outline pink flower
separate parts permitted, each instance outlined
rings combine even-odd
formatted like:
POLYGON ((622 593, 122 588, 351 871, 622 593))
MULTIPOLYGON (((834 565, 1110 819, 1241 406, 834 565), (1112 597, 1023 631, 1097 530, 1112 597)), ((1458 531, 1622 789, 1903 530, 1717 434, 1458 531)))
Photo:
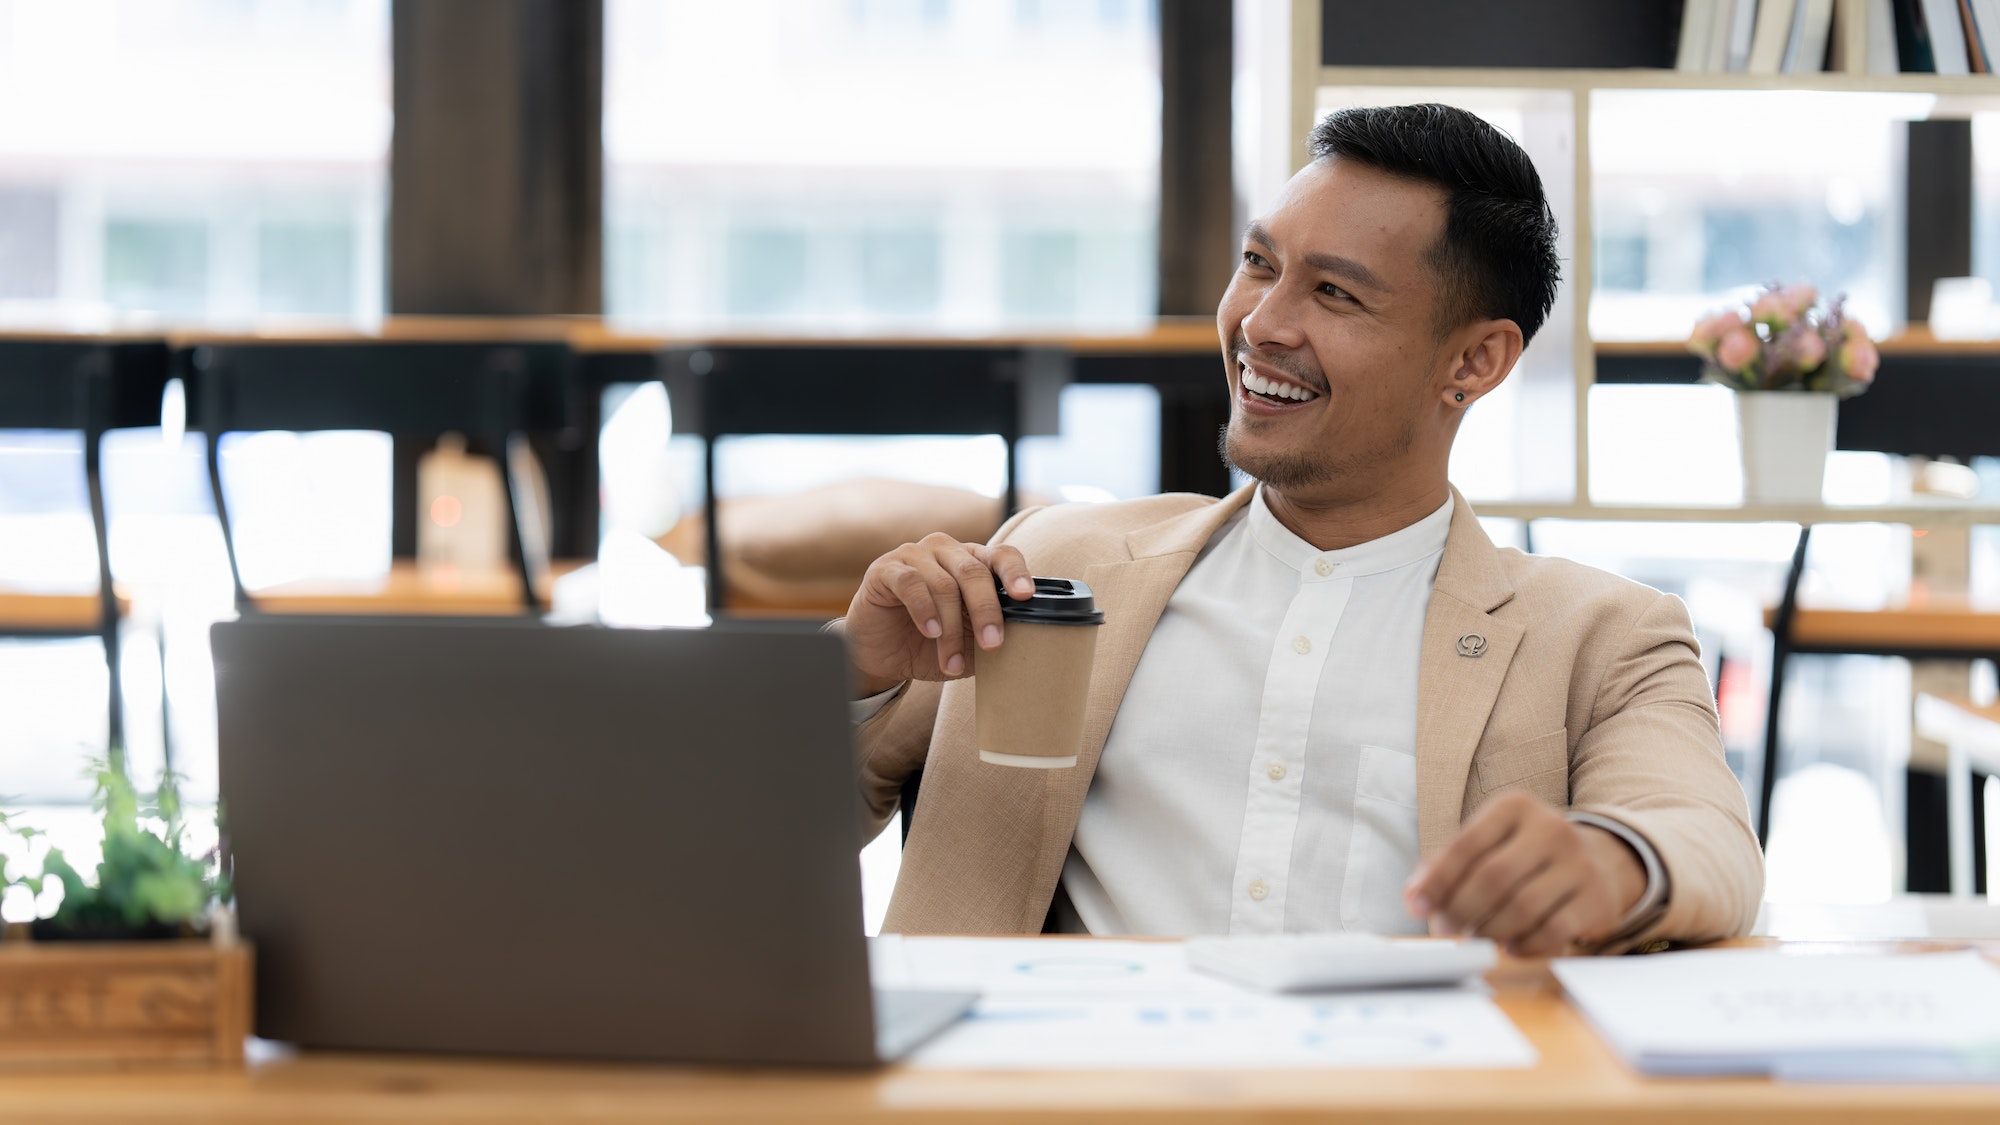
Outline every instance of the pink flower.
POLYGON ((1793 317, 1803 316, 1817 302, 1818 296, 1815 286, 1802 283, 1781 289, 1780 294, 1793 317))
POLYGON ((1848 340, 1841 350, 1842 367, 1849 376, 1857 382, 1865 384, 1871 383, 1879 366, 1879 354, 1872 342, 1862 334, 1848 340))
POLYGON ((1716 360, 1721 366, 1732 373, 1741 373, 1758 354, 1760 343, 1756 336, 1745 327, 1740 326, 1724 334, 1717 345, 1716 360))
POLYGON ((1865 327, 1856 319, 1847 316, 1844 321, 1843 331, 1844 341, 1839 353, 1842 367, 1849 377, 1860 383, 1871 383, 1879 366, 1879 353, 1867 334, 1865 327))
POLYGON ((1688 342, 1690 349, 1699 353, 1711 352, 1724 336, 1732 331, 1745 328, 1745 322, 1738 311, 1729 310, 1712 314, 1699 321, 1695 326, 1688 342))
POLYGON ((1782 328, 1788 325, 1792 316, 1790 302, 1782 289, 1774 288, 1763 291, 1753 302, 1750 309, 1751 317, 1753 321, 1771 325, 1775 328, 1782 328))
POLYGON ((1827 348, 1825 340, 1815 331, 1805 331, 1797 334, 1793 349, 1797 367, 1804 372, 1809 372, 1818 368, 1826 358, 1827 348))

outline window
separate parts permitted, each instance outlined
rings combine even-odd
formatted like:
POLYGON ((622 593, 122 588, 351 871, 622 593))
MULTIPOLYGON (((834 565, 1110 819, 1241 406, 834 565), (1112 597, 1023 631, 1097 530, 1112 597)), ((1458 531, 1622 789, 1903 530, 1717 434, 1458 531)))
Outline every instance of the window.
POLYGON ((1589 315, 1592 336, 1598 340, 1683 339, 1699 316, 1769 281, 1808 281, 1827 294, 1846 293, 1851 311, 1878 336, 1892 330, 1901 319, 1901 134, 1906 121, 1928 117, 1936 99, 1930 95, 1783 91, 1751 92, 1601 90, 1591 94, 1591 132, 1596 274, 1589 315))
POLYGON ((388 0, 90 0, 21 0, 0 7, 0 323, 38 327, 239 323, 274 314, 369 320, 381 314, 386 171, 390 125, 388 0))
POLYGON ((258 305, 263 314, 351 317, 356 307, 355 231, 350 221, 266 221, 258 231, 258 305))
POLYGON ((208 285, 208 231, 200 222, 113 219, 106 224, 103 291, 106 301, 121 308, 180 317, 198 316, 206 304, 208 285))
POLYGON ((11 299, 46 300, 55 295, 57 286, 57 240, 58 204, 55 192, 44 188, 24 187, 0 188, 0 301, 11 299))
POLYGON ((860 237, 860 286, 864 311, 872 316, 921 318, 935 313, 940 299, 940 240, 936 230, 912 227, 864 229, 860 237))
POLYGON ((606 303, 613 319, 671 330, 744 325, 772 331, 985 333, 1013 327, 1118 328, 1151 318, 1154 309, 1159 90, 1153 7, 1144 0, 1020 3, 1015 0, 736 0, 609 0, 606 9, 606 303))

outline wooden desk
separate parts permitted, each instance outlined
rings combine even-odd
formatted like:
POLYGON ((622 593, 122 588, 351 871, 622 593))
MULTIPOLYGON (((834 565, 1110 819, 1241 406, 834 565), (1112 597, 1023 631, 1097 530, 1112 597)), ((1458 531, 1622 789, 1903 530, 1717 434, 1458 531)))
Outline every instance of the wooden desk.
MULTIPOLYGON (((97 591, 50 593, 0 588, 0 629, 12 634, 41 632, 45 631, 62 635, 85 635, 98 630, 102 620, 102 606, 97 591)), ((119 618, 123 618, 130 613, 130 596, 114 586, 119 618)))
MULTIPOLYGON (((275 614, 516 616, 524 612, 520 580, 514 569, 463 571, 443 570, 424 572, 413 559, 394 559, 389 572, 380 578, 357 581, 307 580, 264 588, 252 593, 251 599, 260 611, 275 614)), ((586 560, 555 560, 550 563, 551 579, 542 583, 537 595, 548 605, 552 580, 584 565, 586 560)))
MULTIPOLYGON (((1878 653, 1898 655, 1913 653, 1978 656, 2000 653, 2000 612, 1974 610, 1964 603, 1931 603, 1926 606, 1880 610, 1797 609, 1790 625, 1793 652, 1878 653)), ((1775 626, 1777 610, 1767 608, 1764 618, 1767 629, 1775 626)))
MULTIPOLYGON (((1645 1079, 1627 1069, 1564 1001, 1543 962, 1508 962, 1489 976, 1499 1003, 1541 1053, 1539 1065, 1522 1071, 1369 1071, 974 1073, 888 1069, 871 1073, 726 1070, 311 1054, 257 1063, 244 1072, 0 1075, 0 1117, 10 1125, 50 1122, 78 1125, 145 1120, 228 1123, 365 1121, 477 1122, 487 1125, 536 1122, 819 1121, 986 1122, 1019 1118, 1045 1122, 1258 1121, 1589 1123, 1607 1122, 1810 1123, 1992 1122, 2000 1119, 2000 1087, 1785 1086, 1758 1079, 1645 1079)), ((1809 950, 1885 948, 1822 944, 1809 950)))

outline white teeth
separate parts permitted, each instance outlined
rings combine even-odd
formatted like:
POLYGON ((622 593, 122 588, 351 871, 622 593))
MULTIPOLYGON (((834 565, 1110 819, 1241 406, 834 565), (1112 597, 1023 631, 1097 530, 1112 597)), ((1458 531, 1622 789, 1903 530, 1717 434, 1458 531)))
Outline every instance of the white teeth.
POLYGON ((1242 373, 1242 385, 1248 391, 1302 402, 1311 400, 1319 396, 1317 392, 1292 384, 1264 378, 1245 368, 1242 373))

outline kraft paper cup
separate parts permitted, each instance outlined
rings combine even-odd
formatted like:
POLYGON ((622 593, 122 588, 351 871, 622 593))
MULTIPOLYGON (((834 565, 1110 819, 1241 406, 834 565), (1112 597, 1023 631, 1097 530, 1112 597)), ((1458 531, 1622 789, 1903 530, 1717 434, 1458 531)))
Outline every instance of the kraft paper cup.
POLYGON ((1003 640, 999 648, 978 654, 975 668, 976 738, 981 761, 997 765, 1032 768, 1067 768, 1077 763, 1097 632, 1104 619, 1087 585, 1072 580, 1035 577, 1036 595, 1027 601, 1016 601, 1002 592, 1003 640))

